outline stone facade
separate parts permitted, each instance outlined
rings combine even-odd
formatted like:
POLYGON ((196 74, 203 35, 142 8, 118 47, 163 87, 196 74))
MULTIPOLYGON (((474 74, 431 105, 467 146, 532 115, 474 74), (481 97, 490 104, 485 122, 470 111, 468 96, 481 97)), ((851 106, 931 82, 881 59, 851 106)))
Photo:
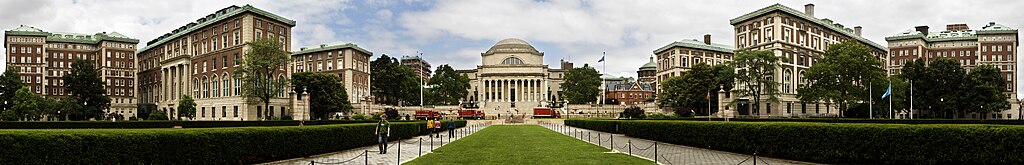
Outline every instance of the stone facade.
MULTIPOLYGON (((739 99, 737 106, 724 108, 735 108, 739 115, 748 116, 773 117, 839 116, 838 106, 826 103, 806 102, 798 101, 796 87, 805 84, 802 77, 807 69, 816 63, 828 48, 830 44, 851 40, 857 41, 870 49, 872 54, 882 61, 886 61, 887 48, 860 36, 861 26, 850 29, 828 19, 821 19, 814 16, 814 4, 806 4, 804 13, 779 4, 775 4, 730 20, 730 24, 734 26, 736 50, 765 50, 772 51, 775 55, 789 60, 781 62, 781 67, 775 71, 773 77, 780 85, 776 90, 780 92, 779 102, 773 103, 765 102, 759 105, 759 111, 751 107, 749 98, 730 98, 739 99)), ((735 88, 744 88, 741 84, 735 88)))
MULTIPOLYGON (((714 43, 711 42, 711 35, 705 35, 703 42, 696 39, 686 39, 673 42, 653 51, 656 57, 654 64, 656 67, 656 75, 652 85, 657 88, 661 86, 660 83, 672 77, 681 76, 694 65, 701 63, 713 66, 725 63, 732 61, 734 55, 732 46, 714 43)), ((649 79, 641 75, 641 80, 649 79)), ((639 73, 644 71, 645 68, 642 67, 639 73)))
MULTIPOLYGON (((358 46, 358 45, 350 43, 338 43, 336 44, 323 44, 315 46, 300 48, 299 51, 293 52, 291 56, 292 60, 290 69, 291 73, 306 72, 320 72, 338 75, 342 80, 341 84, 345 87, 350 102, 357 105, 352 105, 359 109, 362 102, 370 97, 370 58, 373 53, 358 46)), ((294 119, 308 119, 309 117, 307 113, 297 113, 294 119)), ((298 111, 309 110, 307 109, 292 108, 298 111)), ((306 96, 299 101, 308 101, 306 96)))
MULTIPOLYGON (((532 113, 532 107, 545 106, 550 102, 562 100, 562 90, 559 84, 563 82, 564 74, 568 68, 552 69, 543 63, 544 53, 538 51, 524 40, 511 38, 499 41, 487 51, 481 54, 482 59, 481 64, 471 70, 457 70, 461 74, 467 76, 470 80, 469 94, 463 101, 477 102, 487 115, 492 115, 514 113, 532 113)), ((563 62, 562 66, 572 66, 563 62)))
MULTIPOLYGON (((907 61, 922 60, 926 63, 939 58, 947 58, 959 61, 961 65, 968 70, 979 65, 991 65, 1002 70, 1003 79, 1007 81, 1006 94, 1010 100, 1011 108, 1003 111, 984 114, 968 113, 958 118, 1014 119, 1020 115, 1016 91, 1018 87, 1016 81, 1016 49, 1019 45, 1017 30, 994 22, 990 22, 980 29, 971 29, 965 24, 948 24, 945 31, 930 32, 928 26, 918 26, 914 28, 886 38, 889 49, 889 60, 887 69, 891 75, 900 74, 903 66, 907 61)), ((937 115, 929 112, 915 112, 914 117, 933 117, 937 115)), ((900 113, 900 117, 910 117, 908 113, 900 113)))
POLYGON ((5 31, 5 41, 3 47, 8 51, 7 64, 8 68, 17 68, 23 82, 30 90, 47 98, 59 99, 71 95, 70 91, 65 91, 62 76, 69 73, 71 69, 71 65, 74 61, 83 59, 91 61, 99 70, 101 80, 106 83, 105 88, 111 99, 111 107, 104 111, 109 114, 117 114, 129 118, 137 117, 136 80, 135 49, 139 41, 115 32, 102 32, 91 35, 70 33, 52 32, 46 32, 34 27, 22 25, 17 28, 5 31))
MULTIPOLYGON (((196 120, 258 120, 276 117, 291 113, 287 93, 288 89, 282 89, 282 93, 278 98, 272 99, 267 111, 262 105, 248 104, 241 96, 240 79, 231 77, 234 68, 240 66, 244 54, 249 48, 245 43, 261 38, 270 38, 278 40, 287 52, 292 39, 291 30, 296 22, 248 5, 242 7, 232 6, 217 11, 151 41, 137 53, 143 69, 139 72, 140 78, 145 80, 139 91, 141 103, 146 104, 164 111, 172 118, 178 117, 176 109, 179 99, 184 95, 191 95, 196 101, 196 120)), ((282 66, 277 78, 290 78, 286 66, 282 66)))

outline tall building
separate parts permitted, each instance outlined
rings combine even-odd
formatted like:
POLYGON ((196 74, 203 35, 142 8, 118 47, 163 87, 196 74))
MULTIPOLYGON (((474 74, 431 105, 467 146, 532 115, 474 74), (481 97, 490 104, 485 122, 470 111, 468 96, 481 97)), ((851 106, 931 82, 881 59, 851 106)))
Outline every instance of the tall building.
POLYGON ((402 56, 401 61, 402 65, 406 66, 413 70, 417 75, 425 81, 429 80, 432 73, 431 66, 430 64, 419 56, 402 56))
POLYGON ((650 72, 644 73, 644 67, 651 68, 647 65, 656 65, 656 71, 652 86, 656 88, 661 87, 660 83, 674 76, 681 76, 694 65, 701 63, 709 65, 716 65, 725 63, 733 59, 734 52, 732 46, 722 44, 712 43, 710 34, 706 34, 702 41, 695 39, 686 39, 673 42, 653 51, 656 58, 656 62, 650 62, 644 65, 638 73, 640 77, 641 81, 650 80, 650 72))
MULTIPOLYGON (((1017 100, 1016 68, 1016 47, 1019 46, 1017 30, 994 22, 990 22, 981 28, 972 30, 965 24, 948 24, 945 31, 930 32, 928 26, 918 26, 914 28, 886 38, 889 49, 888 71, 891 75, 900 74, 903 66, 907 61, 922 60, 927 63, 937 58, 947 58, 958 60, 962 66, 968 70, 979 65, 991 65, 1002 70, 1002 76, 1007 81, 1006 94, 1010 100, 1011 108, 1003 111, 984 114, 970 113, 960 117, 978 118, 1007 119, 1019 115, 1017 100)), ((928 112, 918 112, 913 116, 931 117, 935 115, 928 112)))
MULTIPOLYGON (((851 40, 862 44, 871 50, 871 54, 882 61, 886 61, 887 48, 860 36, 862 28, 858 26, 851 29, 830 20, 815 17, 813 4, 805 5, 805 10, 801 12, 779 4, 775 4, 738 17, 730 20, 730 24, 734 26, 736 51, 751 50, 763 50, 772 51, 775 55, 790 60, 782 60, 780 68, 773 73, 773 77, 780 85, 776 90, 780 92, 779 103, 762 102, 758 111, 751 107, 753 102, 747 98, 740 97, 735 108, 739 115, 764 116, 801 117, 810 116, 836 116, 840 114, 835 105, 822 102, 801 102, 796 96, 796 88, 804 83, 802 75, 822 57, 831 44, 851 40)), ((741 84, 736 88, 744 88, 741 84)))
POLYGON ((302 47, 299 51, 293 52, 291 56, 292 62, 292 68, 290 69, 293 73, 304 72, 321 72, 338 75, 343 80, 342 83, 345 88, 351 103, 359 103, 367 98, 370 94, 370 58, 373 53, 358 46, 358 45, 350 43, 339 43, 335 44, 324 44, 308 47, 302 47))
MULTIPOLYGON (((138 57, 141 70, 139 74, 142 81, 139 98, 144 103, 160 109, 173 118, 178 116, 176 111, 179 100, 183 95, 191 95, 197 104, 195 120, 257 120, 278 117, 289 114, 290 101, 287 97, 287 89, 277 98, 271 99, 269 109, 265 110, 262 105, 247 104, 240 91, 241 80, 232 76, 234 68, 240 66, 244 53, 251 48, 244 43, 254 41, 258 38, 269 38, 279 41, 285 51, 289 51, 292 39, 291 28, 295 26, 295 21, 268 12, 248 5, 240 7, 232 6, 224 8, 183 26, 148 42, 146 47, 138 50, 138 57)), ((277 77, 282 79, 289 78, 287 66, 282 66, 277 77)))
POLYGON ((646 63, 639 68, 637 72, 638 74, 638 82, 648 82, 652 83, 657 81, 657 68, 658 64, 654 61, 654 57, 653 56, 648 59, 650 59, 648 63, 646 63))
MULTIPOLYGON (((474 69, 457 71, 470 79, 469 95, 463 100, 479 103, 480 108, 490 115, 513 113, 530 113, 529 110, 538 106, 546 106, 549 101, 561 101, 562 91, 559 84, 563 82, 563 77, 568 68, 552 69, 543 63, 544 53, 537 50, 524 40, 509 38, 498 42, 488 50, 481 54, 482 59, 481 64, 474 69)), ((572 67, 572 63, 562 62, 562 67, 572 67)))
POLYGON ((101 80, 106 83, 104 87, 111 99, 111 107, 104 111, 109 114, 118 114, 130 119, 137 116, 137 100, 135 99, 136 81, 135 49, 139 41, 116 32, 102 32, 91 35, 83 34, 56 32, 47 32, 34 27, 22 25, 17 28, 5 31, 5 42, 4 46, 8 52, 6 67, 18 69, 22 82, 34 92, 48 98, 54 98, 58 99, 71 95, 70 91, 65 90, 62 76, 69 73, 71 68, 71 63, 77 60, 90 60, 99 70, 101 80))

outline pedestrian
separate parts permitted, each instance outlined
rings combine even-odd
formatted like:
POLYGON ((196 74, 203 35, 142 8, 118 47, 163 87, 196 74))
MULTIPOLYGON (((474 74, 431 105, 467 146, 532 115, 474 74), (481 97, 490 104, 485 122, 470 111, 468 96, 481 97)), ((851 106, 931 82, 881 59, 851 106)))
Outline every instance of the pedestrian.
POLYGON ((449 118, 448 129, 448 131, 449 139, 454 138, 455 130, 455 123, 453 119, 454 118, 449 118))
POLYGON ((435 136, 439 138, 441 137, 440 135, 441 125, 440 118, 438 118, 433 122, 435 122, 434 124, 435 132, 435 136))
POLYGON ((432 137, 431 134, 433 134, 434 130, 434 121, 432 117, 427 117, 427 125, 428 137, 432 137))
POLYGON ((375 132, 378 136, 379 148, 380 151, 379 154, 386 154, 387 150, 387 147, 388 137, 390 134, 389 127, 389 123, 386 119, 386 115, 381 115, 381 118, 376 127, 375 132))

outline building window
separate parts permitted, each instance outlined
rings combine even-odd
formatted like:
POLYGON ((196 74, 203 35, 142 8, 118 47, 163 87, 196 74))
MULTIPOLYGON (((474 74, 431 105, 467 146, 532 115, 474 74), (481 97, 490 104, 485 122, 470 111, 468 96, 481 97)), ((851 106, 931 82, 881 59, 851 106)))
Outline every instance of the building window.
POLYGON ((502 64, 509 65, 520 65, 524 64, 522 60, 518 58, 514 57, 509 57, 504 60, 503 60, 502 64))
POLYGON ((238 115, 238 106, 233 106, 233 117, 236 117, 237 119, 238 115))

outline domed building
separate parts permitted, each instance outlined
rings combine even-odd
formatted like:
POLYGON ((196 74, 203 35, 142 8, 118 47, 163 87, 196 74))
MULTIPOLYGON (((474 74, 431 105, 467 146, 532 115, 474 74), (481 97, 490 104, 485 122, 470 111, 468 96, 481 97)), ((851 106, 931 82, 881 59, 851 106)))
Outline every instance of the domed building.
MULTIPOLYGON (((650 61, 642 66, 641 66, 637 72, 638 78, 638 82, 643 83, 649 83, 653 85, 654 85, 657 80, 657 62, 655 62, 653 55, 651 58, 650 56, 650 61)), ((657 89, 656 85, 652 88, 657 89)))
POLYGON ((467 76, 470 80, 469 94, 462 101, 476 103, 488 115, 492 115, 514 113, 518 114, 525 113, 532 113, 531 108, 541 106, 546 106, 551 101, 557 101, 561 100, 562 91, 559 85, 563 80, 564 72, 573 67, 571 63, 563 61, 559 69, 549 68, 544 62, 544 53, 537 50, 527 42, 520 39, 510 38, 499 41, 485 52, 481 54, 481 64, 474 69, 464 70, 457 70, 461 74, 467 76))

